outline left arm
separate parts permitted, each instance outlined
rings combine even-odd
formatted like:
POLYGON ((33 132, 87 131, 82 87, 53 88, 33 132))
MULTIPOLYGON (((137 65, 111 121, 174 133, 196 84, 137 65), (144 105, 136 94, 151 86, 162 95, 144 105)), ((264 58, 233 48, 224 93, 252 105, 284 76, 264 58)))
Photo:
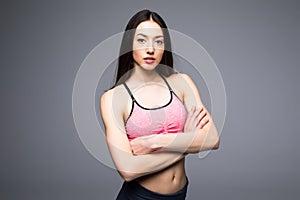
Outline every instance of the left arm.
MULTIPOLYGON (((179 74, 183 79, 182 83, 180 86, 183 92, 184 96, 184 103, 187 109, 191 110, 193 106, 196 106, 200 112, 199 116, 205 112, 207 121, 204 127, 200 128, 198 126, 193 129, 190 129, 186 131, 177 133, 178 134, 170 133, 147 136, 138 138, 131 141, 131 145, 132 149, 135 154, 144 154, 153 152, 157 151, 170 152, 195 153, 208 150, 214 149, 218 149, 220 141, 219 140, 219 135, 211 116, 203 104, 196 86, 192 80, 188 75, 184 74, 179 74)), ((198 116, 192 116, 193 120, 198 116)))

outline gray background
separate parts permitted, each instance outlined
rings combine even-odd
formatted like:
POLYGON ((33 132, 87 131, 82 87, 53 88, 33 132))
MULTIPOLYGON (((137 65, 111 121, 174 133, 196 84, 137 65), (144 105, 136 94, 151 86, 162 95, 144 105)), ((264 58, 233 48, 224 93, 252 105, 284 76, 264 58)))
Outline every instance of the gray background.
MULTIPOLYGON (((158 12, 165 20, 169 28, 185 33, 201 44, 213 58, 219 68, 225 84, 227 97, 227 117, 221 137, 221 145, 218 151, 212 152, 206 159, 199 160, 197 155, 190 155, 186 163, 190 184, 187 199, 299 199, 300 175, 298 171, 300 164, 298 149, 299 135, 298 123, 299 117, 299 63, 300 33, 299 29, 300 7, 298 1, 240 1, 236 0, 188 1, 171 0, 155 1, 132 0, 114 1, 18 1, 1 1, 1 46, 1 90, 0 195, 0 199, 113 199, 122 184, 122 180, 116 171, 105 166, 92 157, 82 144, 76 131, 72 115, 72 92, 75 76, 83 60, 94 47, 109 36, 121 32, 132 15, 145 7, 158 12)), ((209 99, 204 94, 203 99, 209 99)))

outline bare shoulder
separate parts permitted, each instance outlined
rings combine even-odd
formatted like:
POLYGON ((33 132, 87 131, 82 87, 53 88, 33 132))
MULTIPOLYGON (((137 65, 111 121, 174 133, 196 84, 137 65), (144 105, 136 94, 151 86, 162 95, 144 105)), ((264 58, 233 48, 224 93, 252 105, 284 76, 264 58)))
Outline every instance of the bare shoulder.
POLYGON ((191 77, 187 74, 183 73, 177 73, 173 74, 166 78, 172 82, 180 84, 186 83, 185 84, 188 82, 191 82, 192 81, 191 77))
POLYGON ((172 75, 168 77, 170 82, 173 84, 174 88, 176 88, 178 92, 182 95, 183 99, 183 101, 188 109, 190 109, 192 105, 196 105, 199 107, 201 107, 203 105, 199 91, 196 85, 192 79, 188 74, 182 73, 178 73, 176 74, 172 74, 172 75))
POLYGON ((175 88, 182 93, 187 90, 187 89, 191 87, 191 85, 194 85, 194 83, 190 76, 188 74, 182 73, 176 73, 169 76, 167 79, 174 88, 175 88))
POLYGON ((108 90, 102 94, 100 99, 100 103, 107 103, 107 101, 113 101, 114 99, 121 98, 125 98, 123 97, 127 94, 124 92, 126 92, 124 87, 121 85, 119 85, 115 87, 109 90, 108 90))
POLYGON ((111 102, 113 98, 113 96, 115 92, 115 88, 113 88, 103 93, 100 98, 100 104, 101 108, 100 106, 101 109, 103 106, 108 106, 111 102))
POLYGON ((121 84, 103 93, 100 98, 100 109, 102 116, 107 115, 113 114, 114 116, 118 116, 122 118, 123 119, 125 119, 126 114, 127 114, 130 107, 130 97, 124 86, 121 84))

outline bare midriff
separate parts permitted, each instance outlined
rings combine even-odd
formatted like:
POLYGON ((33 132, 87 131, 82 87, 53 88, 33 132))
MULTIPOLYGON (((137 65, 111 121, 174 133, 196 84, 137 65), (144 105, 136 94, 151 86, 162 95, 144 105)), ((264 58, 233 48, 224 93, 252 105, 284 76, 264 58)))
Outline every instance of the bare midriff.
POLYGON ((141 186, 147 189, 157 193, 164 194, 170 194, 175 193, 180 190, 185 186, 187 179, 186 181, 185 164, 185 159, 183 158, 170 166, 161 171, 138 178, 137 181, 141 186))

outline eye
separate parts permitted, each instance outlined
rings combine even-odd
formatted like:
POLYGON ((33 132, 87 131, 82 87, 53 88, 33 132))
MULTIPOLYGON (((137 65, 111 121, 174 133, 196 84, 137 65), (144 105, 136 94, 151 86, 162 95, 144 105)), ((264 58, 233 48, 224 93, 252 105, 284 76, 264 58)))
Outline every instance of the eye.
POLYGON ((158 45, 162 45, 164 43, 163 40, 157 40, 155 41, 158 45))
POLYGON ((145 43, 145 39, 140 38, 136 40, 139 42, 140 43, 145 43))

